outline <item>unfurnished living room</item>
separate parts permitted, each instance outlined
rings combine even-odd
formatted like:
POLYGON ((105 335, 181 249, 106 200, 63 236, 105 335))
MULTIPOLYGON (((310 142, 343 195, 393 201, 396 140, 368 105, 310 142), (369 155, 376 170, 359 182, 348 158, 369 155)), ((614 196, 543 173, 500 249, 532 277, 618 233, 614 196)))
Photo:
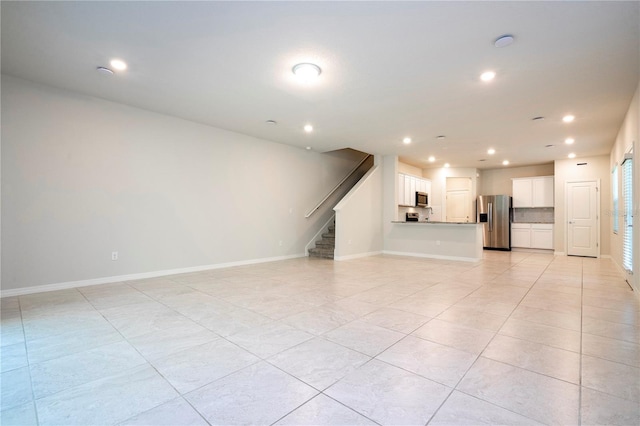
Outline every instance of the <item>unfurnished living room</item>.
POLYGON ((443 1, 356 1, 49 2, 1 0, 1 142, 0 425, 640 425, 640 163, 640 3, 636 1, 511 2, 443 1))

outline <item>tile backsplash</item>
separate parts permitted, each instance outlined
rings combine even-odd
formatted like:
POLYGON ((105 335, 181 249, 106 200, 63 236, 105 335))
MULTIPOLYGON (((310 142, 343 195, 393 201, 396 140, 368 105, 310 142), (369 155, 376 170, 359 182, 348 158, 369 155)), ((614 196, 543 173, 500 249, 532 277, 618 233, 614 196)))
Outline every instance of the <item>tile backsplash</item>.
POLYGON ((554 223, 554 208, 550 207, 546 208, 513 208, 513 223, 554 223))

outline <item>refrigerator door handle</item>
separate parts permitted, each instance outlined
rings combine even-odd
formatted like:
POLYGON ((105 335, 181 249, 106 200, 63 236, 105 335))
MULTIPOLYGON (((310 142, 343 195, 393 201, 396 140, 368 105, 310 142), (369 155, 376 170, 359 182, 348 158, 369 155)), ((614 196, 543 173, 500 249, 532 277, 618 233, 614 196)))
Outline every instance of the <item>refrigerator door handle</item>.
POLYGON ((488 203, 488 227, 490 232, 493 231, 493 203, 488 203))

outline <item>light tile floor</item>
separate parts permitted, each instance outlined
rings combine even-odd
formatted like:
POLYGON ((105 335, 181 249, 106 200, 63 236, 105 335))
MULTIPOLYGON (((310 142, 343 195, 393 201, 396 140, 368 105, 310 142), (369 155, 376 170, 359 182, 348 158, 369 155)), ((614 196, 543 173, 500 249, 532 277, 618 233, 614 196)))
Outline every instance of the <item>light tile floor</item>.
POLYGON ((640 425, 640 303, 610 260, 566 257, 520 252, 485 252, 482 262, 468 263, 390 256, 377 256, 341 262, 307 258, 1 299, 1 425, 90 425, 321 424, 458 425, 485 424, 640 425))

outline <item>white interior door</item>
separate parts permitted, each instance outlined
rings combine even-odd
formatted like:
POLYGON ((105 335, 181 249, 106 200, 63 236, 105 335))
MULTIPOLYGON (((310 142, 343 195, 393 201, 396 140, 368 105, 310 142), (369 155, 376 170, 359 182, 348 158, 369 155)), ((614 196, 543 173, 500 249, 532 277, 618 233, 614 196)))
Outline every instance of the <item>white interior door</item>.
POLYGON ((581 182, 568 182, 566 187, 567 225, 567 255, 597 257, 599 253, 598 240, 599 233, 598 218, 599 194, 597 181, 585 181, 581 182))
POLYGON ((446 182, 446 222, 470 222, 475 217, 472 210, 471 191, 471 178, 447 177, 446 182))

